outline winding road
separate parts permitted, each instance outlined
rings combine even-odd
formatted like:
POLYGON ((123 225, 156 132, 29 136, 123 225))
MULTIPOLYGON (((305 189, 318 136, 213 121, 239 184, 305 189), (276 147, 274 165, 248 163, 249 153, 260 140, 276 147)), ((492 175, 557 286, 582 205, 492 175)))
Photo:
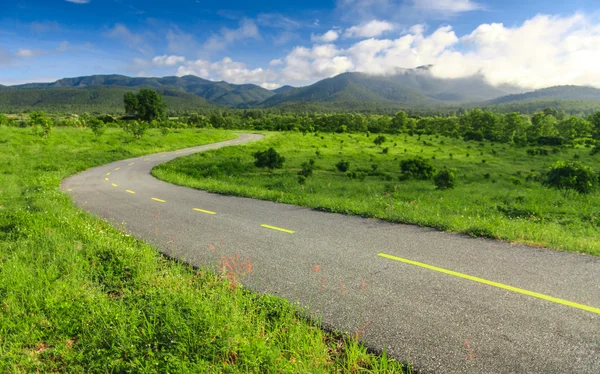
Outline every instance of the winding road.
POLYGON ((87 170, 64 180, 60 188, 70 193, 78 206, 118 225, 124 223, 128 232, 153 244, 164 253, 195 265, 220 265, 224 258, 231 268, 237 269, 245 287, 260 292, 274 294, 307 307, 322 318, 324 326, 359 334, 368 346, 379 350, 386 349, 389 355, 427 373, 600 373, 600 258, 464 236, 412 226, 317 211, 296 206, 209 193, 165 183, 151 176, 150 171, 156 165, 184 155, 260 140, 261 135, 241 134, 238 139, 171 152, 125 160, 87 170))

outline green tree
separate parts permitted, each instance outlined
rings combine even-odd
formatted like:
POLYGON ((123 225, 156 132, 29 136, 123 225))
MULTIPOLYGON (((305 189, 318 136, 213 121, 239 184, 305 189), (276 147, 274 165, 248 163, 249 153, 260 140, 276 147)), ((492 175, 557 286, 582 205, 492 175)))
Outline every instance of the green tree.
POLYGON ((161 95, 157 94, 153 89, 141 89, 137 94, 127 93, 124 96, 124 102, 125 110, 127 114, 135 116, 139 119, 148 122, 155 120, 163 119, 165 115, 166 106, 161 95))
POLYGON ((95 118, 92 118, 87 121, 87 126, 91 129, 95 136, 99 137, 103 134, 105 130, 105 126, 104 122, 100 120, 95 118))
POLYGON ((374 143, 375 144, 379 147, 380 146, 387 140, 385 136, 381 135, 380 135, 375 138, 374 143))
POLYGON ((574 190, 581 194, 588 194, 594 189, 598 182, 598 175, 593 169, 578 162, 572 162, 566 163, 562 161, 557 161, 550 169, 544 182, 544 185, 561 190, 566 194, 570 190, 574 190))
POLYGON ((588 117, 588 119, 592 126, 592 130, 594 139, 600 140, 600 111, 598 111, 588 117))
POLYGON ((256 167, 263 168, 265 167, 271 170, 278 168, 282 168, 285 161, 285 157, 281 156, 275 149, 271 148, 265 151, 258 151, 253 154, 255 160, 254 164, 256 167))
POLYGON ((45 112, 41 111, 39 112, 34 112, 30 114, 29 123, 34 129, 37 133, 37 127, 41 128, 39 135, 45 138, 48 137, 52 129, 52 120, 46 116, 45 112))
POLYGON ((350 162, 348 161, 342 160, 335 165, 338 171, 341 172, 346 172, 348 171, 350 166, 350 162))

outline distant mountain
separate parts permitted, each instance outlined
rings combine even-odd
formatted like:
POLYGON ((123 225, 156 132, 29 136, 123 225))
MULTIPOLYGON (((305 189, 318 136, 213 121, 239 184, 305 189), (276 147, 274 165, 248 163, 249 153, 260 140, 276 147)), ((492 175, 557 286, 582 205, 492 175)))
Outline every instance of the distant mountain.
POLYGON ((525 93, 509 95, 497 98, 486 102, 485 105, 494 105, 525 102, 530 101, 566 100, 575 101, 600 101, 600 89, 583 86, 556 86, 525 93))
POLYGON ((119 75, 94 75, 74 78, 66 78, 50 83, 32 83, 11 87, 16 88, 45 88, 68 87, 82 87, 99 86, 112 87, 116 86, 125 87, 151 87, 155 89, 162 88, 176 88, 188 93, 197 95, 216 104, 233 107, 243 105, 247 106, 261 102, 274 95, 274 93, 257 85, 251 84, 236 85, 225 82, 216 82, 189 75, 181 77, 148 78, 134 77, 119 75))
POLYGON ((464 78, 450 79, 435 78, 431 73, 429 66, 412 69, 397 69, 396 74, 385 76, 360 73, 344 73, 329 79, 325 79, 307 87, 289 88, 280 91, 274 96, 264 101, 261 105, 270 107, 292 102, 373 102, 384 104, 419 106, 435 104, 455 104, 486 101, 517 92, 523 92, 522 88, 510 86, 505 86, 501 88, 495 87, 488 83, 482 75, 476 75, 464 78))
MULTIPOLYGON (((75 88, 71 87, 37 87, 28 86, 31 88, 11 88, 0 90, 0 112, 11 112, 27 110, 44 110, 50 112, 65 112, 80 113, 85 112, 108 113, 124 113, 123 97, 126 92, 137 92, 141 87, 125 87, 117 86, 113 87, 95 86, 75 88)), ((216 106, 210 103, 201 97, 172 88, 156 88, 157 93, 162 94, 169 110, 182 110, 189 111, 201 109, 215 108, 216 106)))
POLYGON ((272 92, 277 93, 282 93, 286 92, 290 90, 293 90, 295 87, 289 85, 285 85, 273 90, 272 91, 272 92))
POLYGON ((374 76, 361 73, 344 73, 332 78, 325 79, 305 87, 290 89, 276 95, 264 101, 261 105, 271 107, 291 102, 370 102, 392 104, 425 105, 437 101, 427 97, 417 90, 397 83, 384 76, 374 76))

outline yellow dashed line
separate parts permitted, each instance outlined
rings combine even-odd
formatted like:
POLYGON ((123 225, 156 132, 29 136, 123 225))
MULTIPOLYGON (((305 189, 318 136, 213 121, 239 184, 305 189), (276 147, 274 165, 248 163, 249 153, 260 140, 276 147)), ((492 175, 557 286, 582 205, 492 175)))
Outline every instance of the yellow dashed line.
POLYGON ((109 172, 105 174, 107 175, 105 176, 110 176, 111 173, 109 172))
POLYGON ((135 194, 135 192, 131 190, 127 190, 125 191, 131 194, 135 194))
POLYGON ((295 231, 285 229, 272 226, 264 224, 262 224, 261 227, 266 228, 283 232, 291 234, 293 234, 295 231))
POLYGON ((165 203, 166 201, 161 199, 155 198, 150 198, 153 200, 158 202, 165 203))
POLYGON ((118 167, 113 170, 117 171, 120 170, 120 167, 118 167))
POLYGON ((519 288, 488 280, 434 266, 406 259, 382 253, 379 253, 378 256, 416 266, 465 279, 480 283, 518 293, 555 303, 579 309, 598 314, 600 314, 600 308, 597 308, 557 298, 543 294, 519 288))
POLYGON ((142 161, 148 161, 151 159, 148 158, 146 158, 142 161))
POLYGON ((127 165, 130 166, 134 165, 134 162, 130 163, 127 165))
POLYGON ((196 211, 208 214, 214 215, 217 213, 210 211, 197 208, 193 208, 194 211, 196 211))
POLYGON ((109 178, 105 178, 105 181, 109 181, 109 178))
POLYGON ((118 185, 114 183, 112 183, 113 188, 114 187, 118 187, 118 185))
POLYGON ((162 158, 166 157, 166 155, 161 155, 160 158, 162 158))

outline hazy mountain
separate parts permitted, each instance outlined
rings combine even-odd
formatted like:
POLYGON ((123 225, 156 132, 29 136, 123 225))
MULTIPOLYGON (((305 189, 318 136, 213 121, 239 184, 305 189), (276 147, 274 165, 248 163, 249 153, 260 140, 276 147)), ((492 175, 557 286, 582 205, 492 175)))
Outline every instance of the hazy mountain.
POLYGON ((437 101, 427 97, 417 90, 395 82, 386 77, 369 75, 361 73, 344 73, 337 76, 319 81, 309 86, 291 89, 278 94, 264 101, 261 105, 270 107, 291 102, 372 102, 392 104, 423 105, 437 101))
MULTIPOLYGON (((73 88, 75 87, 33 87, 28 88, 11 88, 0 90, 0 111, 45 110, 51 112, 71 112, 76 113, 87 112, 124 113, 123 97, 126 92, 137 92, 140 87, 126 87, 118 86, 112 87, 96 86, 73 88)), ((170 110, 190 110, 211 108, 216 107, 205 99, 196 95, 184 92, 178 89, 160 87, 155 90, 163 96, 164 100, 170 110)))
POLYGON ((422 105, 450 103, 455 104, 486 101, 517 92, 523 92, 523 88, 505 85, 500 88, 489 84, 482 75, 476 75, 464 78, 448 79, 436 78, 431 74, 429 65, 413 69, 397 69, 396 74, 385 76, 360 73, 345 73, 329 79, 325 79, 307 87, 293 88, 286 88, 264 102, 263 106, 273 106, 291 102, 343 102, 362 101, 402 105, 422 105))
POLYGON ((277 94, 278 93, 282 93, 286 92, 290 90, 293 90, 295 87, 289 85, 285 85, 283 86, 278 88, 271 91, 277 94))
POLYGON ((486 102, 487 105, 493 105, 513 103, 530 101, 551 100, 591 101, 600 101, 600 89, 584 86, 556 86, 525 93, 509 95, 497 98, 486 102))
POLYGON ((230 84, 226 82, 214 82, 191 75, 180 77, 149 78, 133 77, 129 77, 121 75, 93 75, 89 76, 62 79, 51 83, 34 83, 16 86, 11 86, 14 88, 44 88, 67 87, 111 86, 132 87, 175 88, 197 95, 219 105, 229 106, 250 105, 261 102, 266 99, 274 95, 274 93, 259 86, 252 84, 244 84, 240 85, 230 84))

